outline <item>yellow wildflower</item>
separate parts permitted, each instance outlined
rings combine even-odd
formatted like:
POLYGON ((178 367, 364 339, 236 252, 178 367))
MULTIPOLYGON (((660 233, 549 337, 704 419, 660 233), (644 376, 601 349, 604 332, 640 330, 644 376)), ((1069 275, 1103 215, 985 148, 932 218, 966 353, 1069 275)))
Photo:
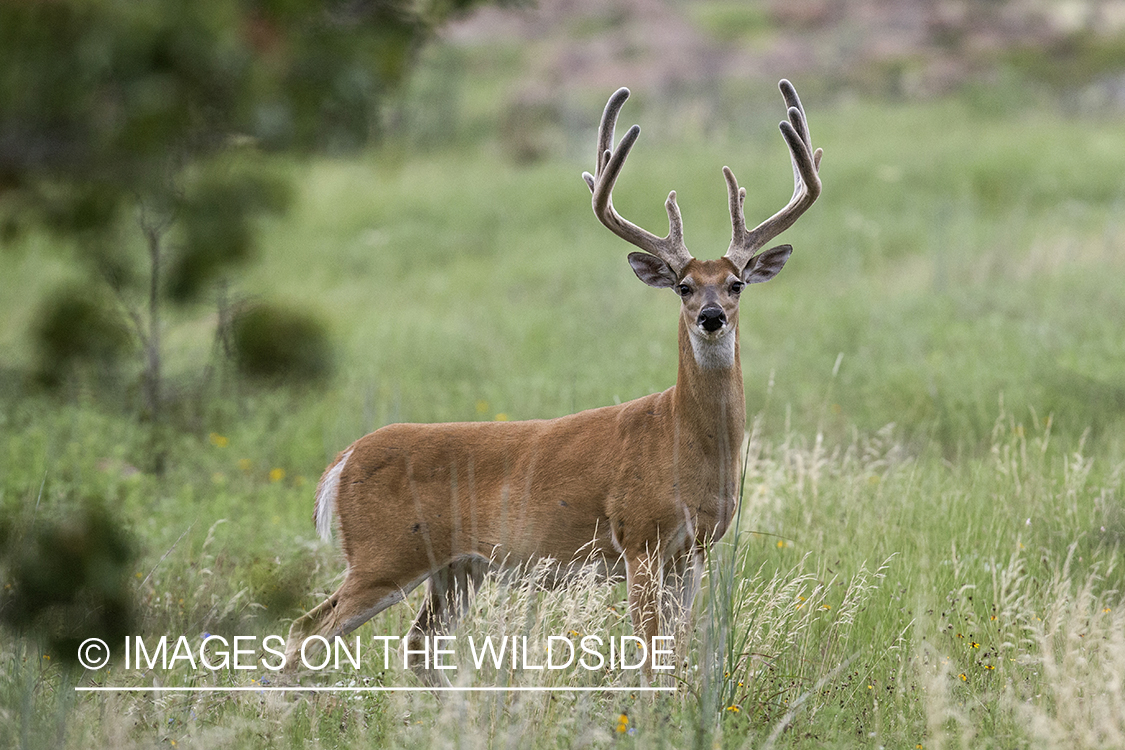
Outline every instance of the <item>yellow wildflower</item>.
POLYGON ((284 480, 286 473, 283 468, 273 468, 269 473, 269 479, 271 483, 276 483, 284 480))

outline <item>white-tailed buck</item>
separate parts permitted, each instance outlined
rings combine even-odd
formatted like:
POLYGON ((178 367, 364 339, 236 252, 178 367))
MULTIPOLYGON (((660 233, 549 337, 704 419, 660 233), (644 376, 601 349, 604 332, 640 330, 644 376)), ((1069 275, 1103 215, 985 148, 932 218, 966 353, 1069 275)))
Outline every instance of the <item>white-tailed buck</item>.
POLYGON ((680 298, 678 375, 673 388, 624 403, 549 420, 389 425, 367 435, 344 450, 324 473, 316 492, 315 527, 328 539, 336 516, 348 572, 333 595, 292 624, 287 645, 287 664, 296 664, 302 641, 312 635, 331 637, 349 632, 426 582, 426 597, 406 639, 411 643, 454 625, 467 596, 490 564, 521 565, 548 557, 566 565, 597 557, 611 570, 625 570, 633 629, 648 643, 688 613, 699 582, 705 548, 725 533, 733 518, 739 494, 740 452, 746 421, 738 338, 739 299, 745 285, 767 281, 779 272, 793 250, 788 244, 759 252, 773 238, 792 225, 820 194, 820 149, 813 150, 803 109, 792 84, 780 81, 789 117, 779 125, 791 156, 795 186, 788 205, 753 229, 745 227, 744 191, 724 166, 734 236, 721 259, 698 261, 686 249, 674 190, 665 201, 670 233, 662 239, 621 217, 613 207, 611 192, 640 130, 635 124, 613 149, 615 123, 630 92, 623 87, 611 96, 602 116, 597 142, 595 175, 585 174, 595 215, 606 227, 641 250, 627 255, 633 271, 648 286, 673 289, 680 298))

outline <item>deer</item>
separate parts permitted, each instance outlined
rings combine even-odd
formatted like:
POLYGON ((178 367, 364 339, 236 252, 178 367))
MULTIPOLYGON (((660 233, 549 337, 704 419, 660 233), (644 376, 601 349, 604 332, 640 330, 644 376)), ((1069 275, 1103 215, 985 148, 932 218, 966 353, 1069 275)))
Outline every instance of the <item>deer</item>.
MULTIPOLYGON (((624 572, 631 628, 646 642, 685 623, 701 581, 705 553, 731 526, 738 502, 746 411, 738 332, 739 303, 744 287, 773 279, 790 257, 792 246, 763 247, 795 223, 820 195, 821 148, 813 150, 804 109, 791 82, 779 81, 788 116, 779 126, 791 158, 795 188, 787 205, 751 230, 744 217, 745 194, 729 167, 722 168, 728 191, 733 235, 727 252, 718 260, 698 260, 687 251, 675 190, 666 197, 669 232, 662 238, 624 219, 613 206, 612 191, 641 129, 634 124, 614 148, 617 118, 630 92, 622 87, 609 98, 599 124, 594 174, 583 172, 597 220, 637 249, 626 257, 635 275, 650 287, 673 290, 679 298, 677 378, 672 388, 630 401, 545 420, 387 425, 353 442, 327 467, 316 489, 314 517, 317 532, 329 542, 335 520, 347 566, 343 582, 327 599, 292 623, 286 645, 286 664, 295 665, 304 639, 317 635, 328 639, 351 632, 425 582, 425 597, 403 641, 408 648, 441 631, 452 630, 488 570, 517 567, 548 559, 570 566, 595 557, 610 575, 624 572)), ((410 668, 431 685, 445 678, 412 663, 410 668)))

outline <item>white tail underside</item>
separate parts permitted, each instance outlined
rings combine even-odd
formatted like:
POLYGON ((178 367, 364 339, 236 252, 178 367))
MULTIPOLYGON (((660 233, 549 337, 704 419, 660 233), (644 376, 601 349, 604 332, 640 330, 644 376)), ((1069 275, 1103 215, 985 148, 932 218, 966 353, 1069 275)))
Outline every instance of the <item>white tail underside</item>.
POLYGON ((323 476, 317 488, 315 507, 315 523, 318 534, 324 541, 330 541, 332 537, 333 519, 335 512, 341 474, 352 451, 348 450, 335 465, 330 468, 323 476))

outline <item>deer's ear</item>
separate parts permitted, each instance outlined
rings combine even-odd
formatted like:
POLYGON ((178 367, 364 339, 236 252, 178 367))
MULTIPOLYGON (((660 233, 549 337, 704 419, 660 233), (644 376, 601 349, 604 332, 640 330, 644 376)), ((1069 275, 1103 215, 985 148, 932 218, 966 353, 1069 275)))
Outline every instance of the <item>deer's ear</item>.
POLYGON ((743 270, 741 276, 742 281, 747 284, 760 283, 772 279, 782 268, 790 256, 793 249, 791 245, 781 245, 762 252, 752 257, 743 270))
POLYGON ((633 252, 628 255, 629 263, 637 277, 647 285, 658 288, 670 288, 676 283, 677 279, 675 274, 669 266, 662 260, 653 255, 642 252, 633 252))

